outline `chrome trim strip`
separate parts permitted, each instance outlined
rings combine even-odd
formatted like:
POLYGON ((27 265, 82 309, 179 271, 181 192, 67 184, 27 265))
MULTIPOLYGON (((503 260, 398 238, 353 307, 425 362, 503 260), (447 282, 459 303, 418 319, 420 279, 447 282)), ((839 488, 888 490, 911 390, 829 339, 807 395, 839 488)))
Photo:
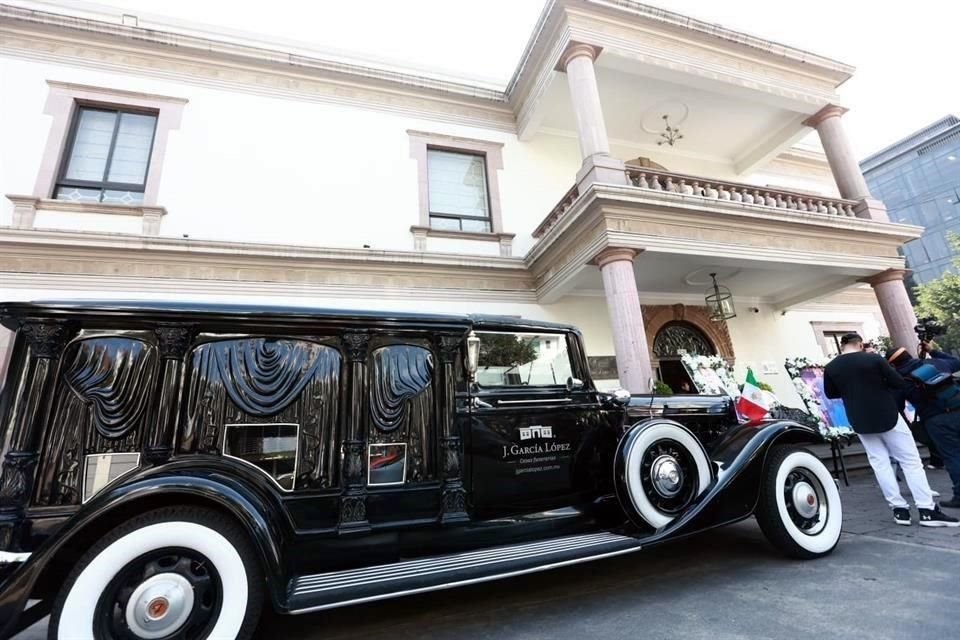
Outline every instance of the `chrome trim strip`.
POLYGON ((534 558, 555 553, 561 551, 568 551, 608 544, 604 540, 585 545, 577 545, 555 550, 546 550, 536 553, 526 553, 518 552, 512 556, 498 558, 492 561, 467 561, 430 570, 411 572, 400 571, 393 575, 354 581, 322 583, 315 585, 296 589, 294 593, 298 595, 303 595, 351 587, 357 587, 398 580, 410 577, 421 577, 445 573, 452 571, 468 569, 506 562, 519 559, 534 558))
POLYGON ((342 577, 354 577, 359 578, 388 572, 400 566, 409 569, 422 569, 446 564, 466 559, 494 558, 498 556, 511 553, 515 550, 535 551, 547 546, 555 548, 570 541, 587 541, 602 536, 607 539, 612 535, 602 531, 601 533, 582 536, 570 536, 546 540, 541 540, 534 543, 526 543, 487 548, 472 551, 427 558, 383 564, 370 567, 303 576, 298 579, 297 583, 313 582, 342 577))
POLYGON ((525 569, 512 571, 486 576, 430 586, 392 592, 339 602, 293 610, 289 612, 293 616, 323 610, 393 598, 439 590, 454 588, 498 580, 596 560, 603 559, 640 551, 642 547, 638 544, 634 547, 587 557, 562 561, 525 569))
POLYGON ((561 537, 534 542, 488 548, 436 557, 390 563, 355 569, 303 576, 297 579, 297 585, 346 577, 360 578, 389 572, 399 567, 406 569, 424 569, 470 559, 495 558, 502 555, 511 555, 516 551, 534 552, 544 548, 556 549, 580 542, 590 542, 597 539, 616 541, 624 538, 607 532, 600 532, 591 534, 561 537))
POLYGON ((27 561, 31 555, 31 553, 18 553, 14 552, 0 551, 0 565, 5 564, 23 563, 27 561))
POLYGON ((347 577, 332 576, 328 578, 317 580, 307 577, 303 581, 298 580, 294 589, 295 594, 313 593, 338 588, 358 586, 393 580, 406 577, 422 576, 450 571, 500 563, 519 558, 530 558, 559 552, 591 547, 616 541, 603 538, 589 541, 569 542, 565 544, 542 547, 537 550, 523 549, 515 549, 510 552, 486 558, 466 557, 452 558, 445 563, 419 568, 400 566, 394 567, 390 570, 372 574, 347 577))
POLYGON ((533 399, 511 400, 501 400, 499 399, 495 401, 497 405, 506 404, 535 404, 558 403, 568 403, 574 400, 570 398, 553 398, 551 399, 533 399))

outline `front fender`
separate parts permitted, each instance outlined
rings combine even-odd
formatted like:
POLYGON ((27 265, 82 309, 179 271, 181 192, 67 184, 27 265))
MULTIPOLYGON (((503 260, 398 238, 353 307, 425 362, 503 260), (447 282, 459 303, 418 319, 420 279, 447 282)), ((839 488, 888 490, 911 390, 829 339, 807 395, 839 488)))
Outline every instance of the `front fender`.
POLYGON ((194 457, 188 460, 175 461, 162 466, 141 470, 120 479, 85 504, 54 534, 49 538, 19 567, 6 580, 0 592, 0 638, 8 636, 39 578, 57 556, 105 521, 111 521, 177 502, 210 506, 230 513, 248 532, 258 551, 273 604, 279 607, 285 600, 285 587, 283 583, 283 551, 293 529, 279 498, 263 475, 235 461, 216 457, 200 460, 194 457), (171 500, 171 496, 183 496, 183 500, 171 500))
POLYGON ((773 446, 781 444, 818 444, 823 442, 822 436, 815 429, 788 421, 767 421, 744 424, 731 428, 708 452, 710 458, 718 468, 716 478, 711 485, 686 512, 645 540, 648 545, 668 539, 673 539, 746 518, 753 514, 759 499, 764 467, 768 453, 773 446))

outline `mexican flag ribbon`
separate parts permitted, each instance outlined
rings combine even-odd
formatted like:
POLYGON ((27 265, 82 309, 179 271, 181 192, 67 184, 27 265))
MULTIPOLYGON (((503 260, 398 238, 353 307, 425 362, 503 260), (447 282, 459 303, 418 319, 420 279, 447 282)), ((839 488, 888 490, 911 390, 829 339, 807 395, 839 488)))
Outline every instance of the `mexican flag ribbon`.
POLYGON ((768 414, 768 408, 763 393, 759 386, 752 370, 748 368, 746 379, 740 396, 736 402, 736 409, 739 414, 750 421, 760 420, 768 414))

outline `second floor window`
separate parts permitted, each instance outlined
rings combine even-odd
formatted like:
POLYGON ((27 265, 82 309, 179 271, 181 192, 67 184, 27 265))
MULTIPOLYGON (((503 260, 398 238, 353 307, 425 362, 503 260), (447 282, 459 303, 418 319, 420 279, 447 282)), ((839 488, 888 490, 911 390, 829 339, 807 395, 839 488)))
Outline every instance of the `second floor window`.
POLYGON ((491 232, 491 221, 486 170, 486 159, 483 155, 428 148, 427 157, 430 227, 434 229, 485 232, 491 232))
POLYGON ((156 114, 118 109, 84 106, 77 109, 53 197, 62 200, 132 205, 142 204, 157 120, 156 114))

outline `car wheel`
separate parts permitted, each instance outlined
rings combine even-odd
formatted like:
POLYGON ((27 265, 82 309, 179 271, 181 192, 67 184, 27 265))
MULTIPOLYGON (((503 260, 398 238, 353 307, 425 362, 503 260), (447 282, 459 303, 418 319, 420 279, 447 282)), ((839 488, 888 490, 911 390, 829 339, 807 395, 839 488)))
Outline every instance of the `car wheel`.
POLYGON ((263 577, 257 554, 244 530, 228 516, 207 509, 188 507, 171 507, 145 513, 114 529, 86 552, 68 577, 54 604, 49 629, 49 638, 145 639, 172 638, 252 638, 263 604, 263 577))
POLYGON ((680 424, 667 420, 654 420, 636 427, 627 434, 624 445, 624 462, 623 475, 630 504, 638 515, 647 523, 655 528, 660 528, 670 523, 692 503, 696 497, 706 489, 711 481, 711 470, 708 458, 699 440, 680 424))
POLYGON ((756 514, 757 521, 768 540, 776 547, 789 556, 804 559, 821 557, 833 551, 839 540, 842 524, 842 507, 839 491, 831 474, 818 458, 804 449, 793 447, 775 447, 770 453, 767 461, 756 514))

